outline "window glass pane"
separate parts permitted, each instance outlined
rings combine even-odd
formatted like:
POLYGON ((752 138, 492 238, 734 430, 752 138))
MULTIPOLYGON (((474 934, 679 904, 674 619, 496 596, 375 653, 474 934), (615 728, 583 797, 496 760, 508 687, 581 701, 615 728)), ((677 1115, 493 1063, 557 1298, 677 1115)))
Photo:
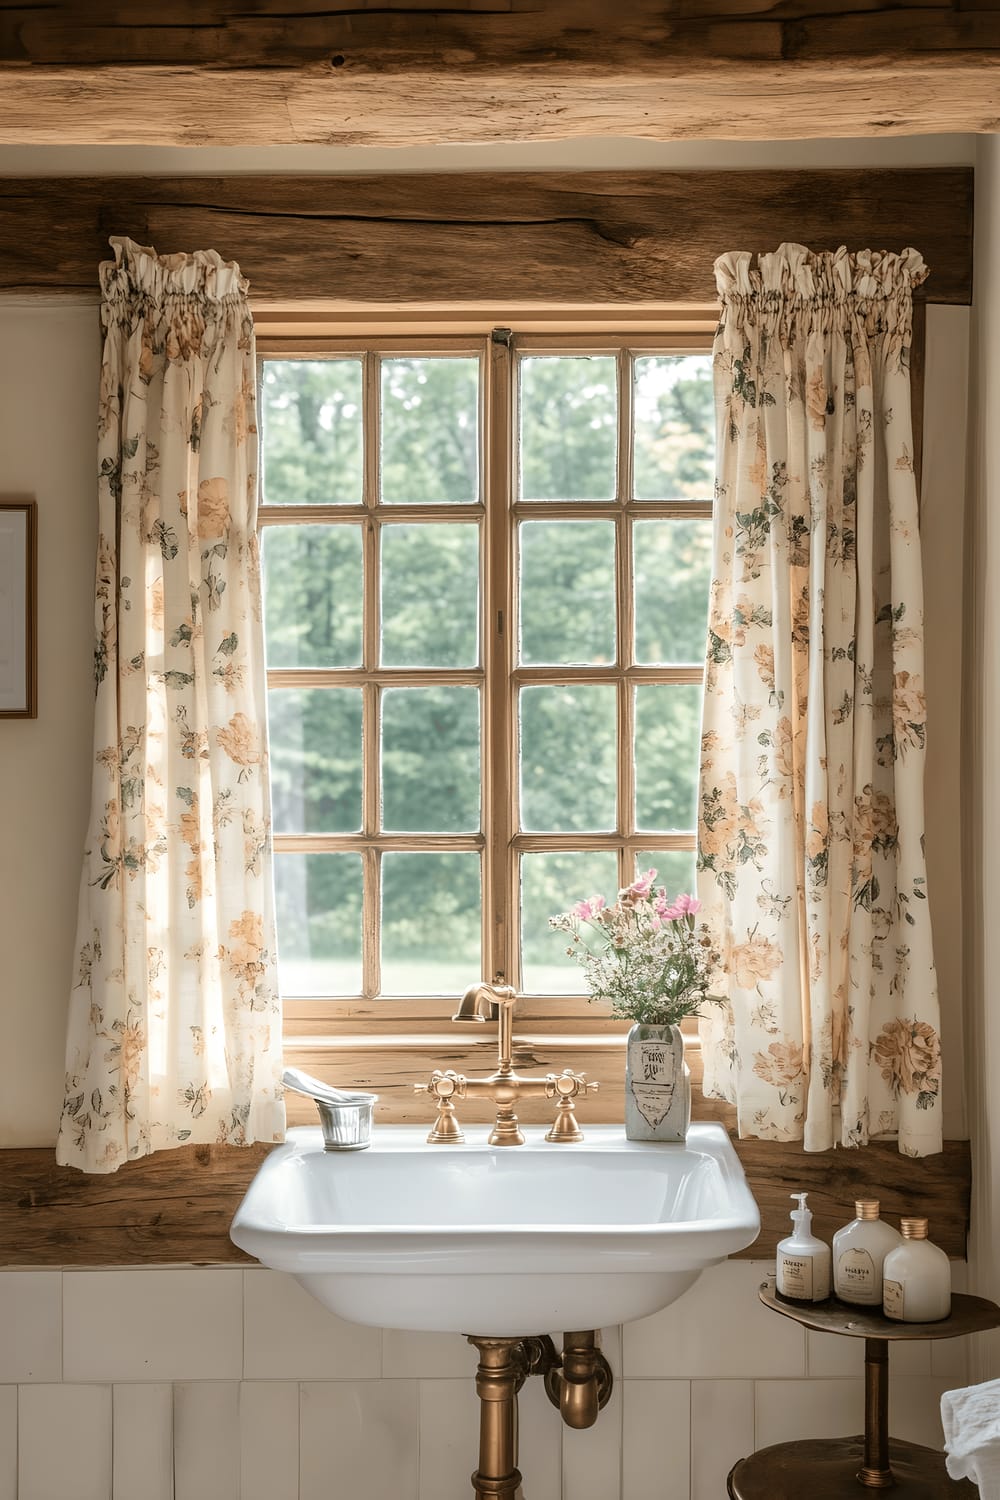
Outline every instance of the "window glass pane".
POLYGON ((479 495, 479 361, 475 358, 395 358, 382 361, 381 493, 383 501, 390 503, 446 502, 475 503, 479 495))
POLYGON ((701 685, 645 685, 636 689, 635 759, 636 823, 642 831, 693 831, 696 823, 696 798, 702 691, 701 685))
POLYGON ((613 685, 529 686, 520 692, 520 741, 521 827, 526 831, 601 831, 615 828, 617 795, 616 690, 613 685))
POLYGON ((262 389, 263 425, 263 496, 265 504, 359 504, 362 500, 363 470, 362 417, 362 362, 356 358, 309 361, 266 361, 263 365, 262 389))
POLYGON ((478 665, 479 577, 479 527, 469 524, 389 525, 381 527, 381 648, 383 664, 391 666, 466 667, 478 665))
POLYGON ((636 852, 635 871, 637 877, 652 868, 657 871, 656 884, 664 887, 670 896, 681 894, 695 894, 695 877, 696 853, 695 849, 685 850, 672 849, 668 850, 641 850, 636 852))
POLYGON ((481 977, 481 928, 480 855, 474 852, 393 852, 382 855, 382 990, 386 995, 458 994, 481 977))
POLYGON ((527 499, 609 500, 616 495, 617 409, 616 359, 610 356, 530 356, 520 360, 520 496, 527 499))
POLYGON ((469 686, 437 686, 386 690, 382 696, 382 744, 383 828, 392 831, 439 832, 477 831, 480 826, 480 726, 479 689, 469 686))
POLYGON ((524 522, 519 529, 520 571, 520 660, 530 664, 613 663, 615 659, 615 549, 614 526, 610 521, 524 522))
POLYGON ((712 550, 712 520, 708 518, 636 522, 633 530, 636 661, 645 664, 698 663, 704 661, 712 550))
POLYGON ((277 925, 279 936, 279 983, 282 995, 358 995, 362 987, 362 856, 351 853, 281 853, 275 854, 275 886, 277 925))
POLYGON ((526 853, 521 858, 521 926, 522 988, 529 994, 586 994, 584 970, 566 954, 567 935, 549 928, 547 919, 570 909, 577 901, 600 893, 609 904, 615 899, 618 886, 618 865, 616 852, 610 851, 526 853))
POLYGON ((361 829, 362 793, 362 692, 358 689, 274 689, 268 694, 273 822, 277 833, 326 832, 355 832, 361 829))
POLYGON ((264 609, 267 663, 270 668, 349 667, 361 665, 363 577, 361 528, 353 525, 266 527, 263 534, 264 609))
POLYGON ((636 358, 634 368, 634 495, 639 499, 711 499, 714 492, 714 406, 711 357, 707 355, 672 356, 661 355, 636 358))

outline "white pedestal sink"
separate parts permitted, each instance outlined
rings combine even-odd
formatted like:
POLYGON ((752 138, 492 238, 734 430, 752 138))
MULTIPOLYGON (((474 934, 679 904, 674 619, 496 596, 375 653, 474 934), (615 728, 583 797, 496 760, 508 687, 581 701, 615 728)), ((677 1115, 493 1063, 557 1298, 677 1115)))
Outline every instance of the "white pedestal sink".
POLYGON ((753 1243, 760 1230, 759 1213, 730 1140, 721 1125, 693 1124, 684 1146, 627 1142, 621 1126, 587 1126, 584 1142, 561 1146, 534 1139, 518 1148, 488 1146, 486 1129, 469 1129, 467 1143, 454 1147, 426 1144, 426 1127, 377 1127, 369 1150, 345 1154, 324 1152, 319 1128, 293 1130, 286 1144, 271 1152, 248 1189, 230 1228, 233 1241, 268 1267, 291 1273, 324 1305, 353 1322, 412 1330, 518 1336, 554 1329, 593 1329, 643 1317, 671 1303, 693 1283, 704 1268, 753 1243))

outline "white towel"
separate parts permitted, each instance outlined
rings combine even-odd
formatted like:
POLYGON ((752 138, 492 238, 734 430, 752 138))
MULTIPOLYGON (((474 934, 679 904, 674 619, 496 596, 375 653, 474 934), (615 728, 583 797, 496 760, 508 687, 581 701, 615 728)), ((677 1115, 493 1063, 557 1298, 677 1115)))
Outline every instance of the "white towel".
POLYGON ((941 1396, 941 1415, 944 1432, 947 1471, 953 1479, 969 1478, 979 1486, 981 1500, 1000 1500, 1000 1379, 947 1392, 941 1396))

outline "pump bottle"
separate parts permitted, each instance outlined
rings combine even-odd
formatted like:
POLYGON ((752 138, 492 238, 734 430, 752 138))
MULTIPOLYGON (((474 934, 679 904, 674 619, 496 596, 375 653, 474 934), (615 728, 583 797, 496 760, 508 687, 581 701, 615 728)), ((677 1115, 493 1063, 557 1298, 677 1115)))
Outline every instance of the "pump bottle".
POLYGON ((778 1244, 777 1252, 776 1289, 779 1295, 790 1300, 805 1302, 818 1302, 826 1300, 830 1293, 831 1252, 829 1246, 811 1234, 812 1213, 807 1207, 807 1193, 790 1194, 798 1204, 798 1209, 792 1211, 793 1233, 778 1244))

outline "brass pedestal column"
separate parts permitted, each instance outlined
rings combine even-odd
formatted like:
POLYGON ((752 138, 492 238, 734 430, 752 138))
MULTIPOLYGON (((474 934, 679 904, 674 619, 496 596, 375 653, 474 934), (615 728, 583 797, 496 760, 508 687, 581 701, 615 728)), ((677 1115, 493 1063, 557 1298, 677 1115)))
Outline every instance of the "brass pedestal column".
POLYGON ((888 1406, 888 1340, 869 1337, 865 1339, 865 1410, 864 1461, 858 1475, 859 1482, 869 1488, 889 1488, 895 1486, 895 1479, 890 1466, 888 1406))
POLYGON ((521 1483, 521 1476, 517 1466, 517 1394, 526 1377, 523 1339, 468 1337, 480 1353, 475 1385, 480 1402, 480 1436, 478 1468, 471 1478, 477 1500, 514 1500, 521 1483))

